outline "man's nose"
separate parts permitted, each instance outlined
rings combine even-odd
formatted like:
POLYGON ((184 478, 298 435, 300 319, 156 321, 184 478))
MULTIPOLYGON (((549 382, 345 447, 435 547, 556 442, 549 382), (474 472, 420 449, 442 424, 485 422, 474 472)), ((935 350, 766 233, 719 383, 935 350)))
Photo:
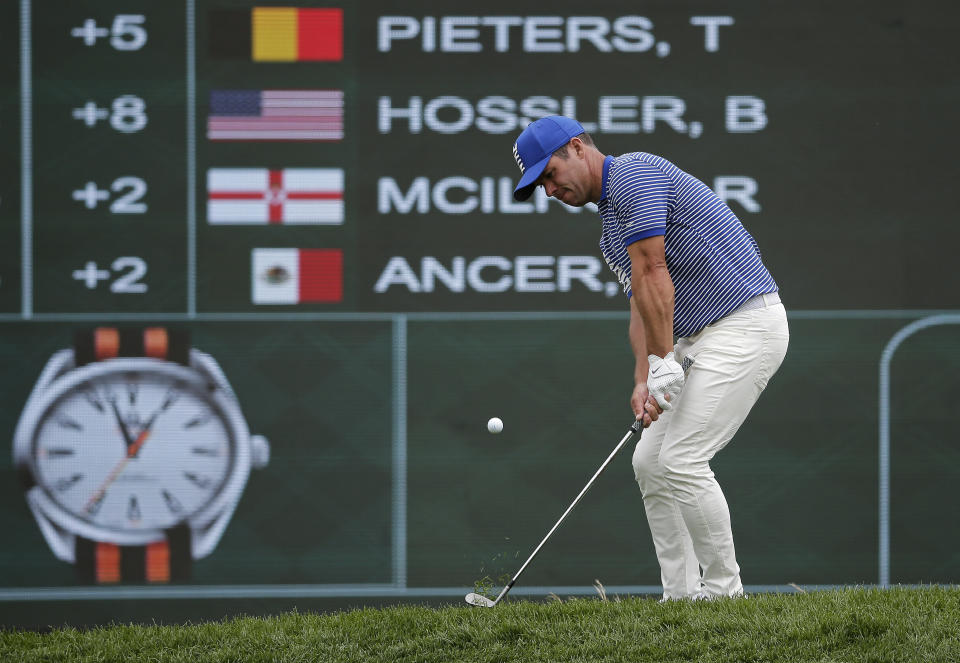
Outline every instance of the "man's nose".
POLYGON ((553 196, 557 189, 556 185, 550 182, 544 182, 543 184, 545 192, 549 198, 553 196))

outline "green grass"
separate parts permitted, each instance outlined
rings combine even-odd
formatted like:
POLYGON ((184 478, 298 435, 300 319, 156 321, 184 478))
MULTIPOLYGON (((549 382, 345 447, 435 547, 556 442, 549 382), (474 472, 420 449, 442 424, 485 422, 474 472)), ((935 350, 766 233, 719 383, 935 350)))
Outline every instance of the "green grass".
POLYGON ((86 631, 63 629, 42 633, 0 631, 0 661, 233 661, 440 662, 681 661, 773 661, 960 662, 960 589, 935 587, 926 589, 854 590, 787 595, 757 595, 747 599, 659 604, 654 599, 583 599, 560 602, 506 602, 492 609, 453 606, 447 608, 401 607, 359 610, 325 615, 292 613, 270 618, 241 618, 223 622, 178 626, 116 626, 86 631))

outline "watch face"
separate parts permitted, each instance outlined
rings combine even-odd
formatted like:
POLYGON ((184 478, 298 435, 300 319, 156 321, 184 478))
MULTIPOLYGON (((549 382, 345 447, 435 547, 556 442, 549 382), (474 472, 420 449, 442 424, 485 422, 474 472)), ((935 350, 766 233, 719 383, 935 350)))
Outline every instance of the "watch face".
POLYGON ((151 360, 138 359, 127 361, 117 359, 97 366, 88 378, 73 381, 40 412, 31 443, 31 458, 36 480, 51 501, 74 518, 102 531, 137 532, 169 528, 191 518, 210 504, 221 492, 230 475, 236 454, 236 440, 213 395, 215 388, 179 367, 151 370, 151 360))

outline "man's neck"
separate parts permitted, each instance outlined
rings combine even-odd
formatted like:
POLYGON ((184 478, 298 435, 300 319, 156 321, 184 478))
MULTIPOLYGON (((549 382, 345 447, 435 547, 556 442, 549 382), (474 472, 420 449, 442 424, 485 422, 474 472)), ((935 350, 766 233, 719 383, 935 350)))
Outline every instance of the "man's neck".
POLYGON ((605 154, 594 148, 587 151, 588 167, 592 184, 590 195, 590 200, 595 203, 599 203, 601 199, 603 191, 603 170, 605 159, 605 154))

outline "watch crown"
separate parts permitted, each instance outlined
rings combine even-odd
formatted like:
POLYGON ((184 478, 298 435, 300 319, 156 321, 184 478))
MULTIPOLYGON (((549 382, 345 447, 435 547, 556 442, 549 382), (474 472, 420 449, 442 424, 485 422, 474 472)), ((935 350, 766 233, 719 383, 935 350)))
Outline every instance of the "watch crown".
POLYGON ((250 437, 251 447, 251 464, 254 469, 260 469, 264 467, 269 463, 270 457, 270 448, 268 440, 264 436, 258 435, 253 435, 250 437))

